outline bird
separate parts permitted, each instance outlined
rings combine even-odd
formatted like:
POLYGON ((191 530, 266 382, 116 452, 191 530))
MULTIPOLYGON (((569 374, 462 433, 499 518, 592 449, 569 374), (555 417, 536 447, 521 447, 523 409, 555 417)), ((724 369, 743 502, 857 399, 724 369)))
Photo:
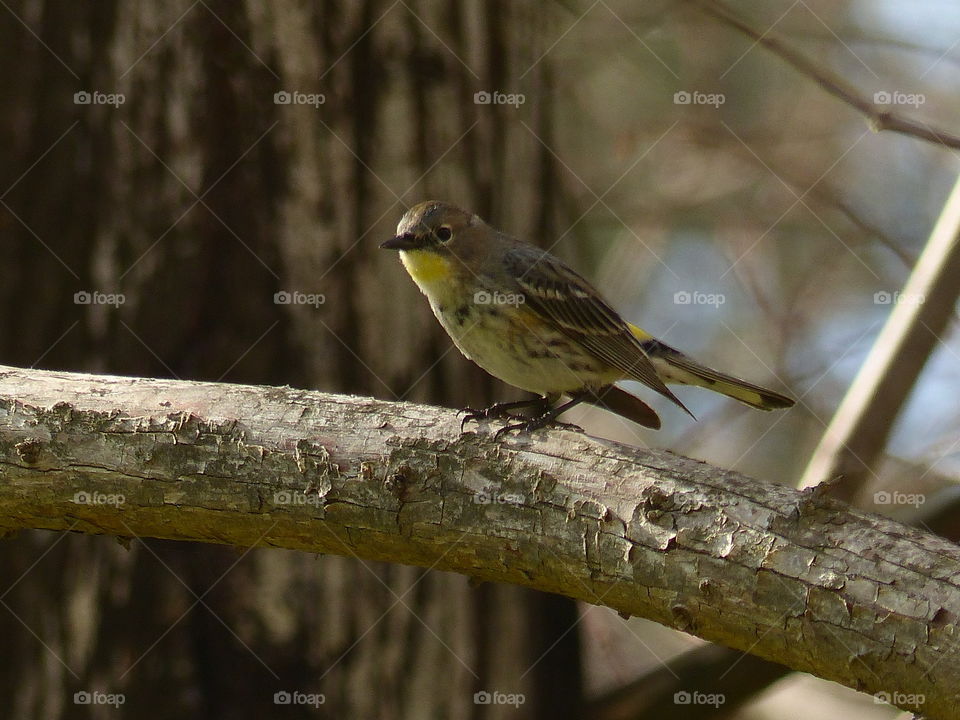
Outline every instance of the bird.
POLYGON ((657 413, 641 399, 614 384, 623 380, 637 380, 694 416, 666 384, 702 386, 763 411, 791 407, 795 401, 783 394, 708 367, 623 319, 586 279, 553 254, 497 230, 475 214, 443 201, 424 201, 406 210, 398 224, 395 236, 380 244, 380 248, 398 251, 404 268, 428 300, 432 311, 461 353, 494 377, 535 395, 532 399, 497 403, 485 409, 465 408, 461 431, 467 422, 495 419, 513 420, 496 432, 496 438, 509 431, 530 432, 556 423, 559 415, 582 402, 608 409, 643 426, 658 430, 662 424, 657 413), (534 410, 532 417, 517 414, 523 408, 534 410))

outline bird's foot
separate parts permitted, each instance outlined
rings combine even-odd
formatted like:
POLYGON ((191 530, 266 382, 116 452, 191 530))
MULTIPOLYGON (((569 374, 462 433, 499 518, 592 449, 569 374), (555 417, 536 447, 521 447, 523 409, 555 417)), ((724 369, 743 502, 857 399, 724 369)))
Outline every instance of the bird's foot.
POLYGON ((518 435, 532 432, 549 426, 554 428, 563 429, 579 432, 584 432, 582 428, 576 424, 560 422, 556 420, 553 410, 540 416, 517 423, 507 425, 496 431, 493 438, 498 439, 512 431, 516 431, 518 435))
POLYGON ((517 408, 535 406, 542 408, 544 404, 543 400, 539 398, 531 401, 525 401, 502 403, 497 403, 485 409, 479 409, 468 407, 461 410, 464 416, 461 422, 461 431, 462 433, 467 422, 472 421, 478 422, 487 420, 500 419, 518 420, 523 421, 527 420, 526 416, 511 411, 517 408))
POLYGON ((546 396, 528 400, 495 404, 483 410, 464 408, 465 415, 461 424, 461 433, 467 421, 474 420, 506 419, 519 421, 504 426, 496 431, 493 438, 498 439, 514 430, 519 434, 529 433, 548 426, 582 432, 582 428, 574 424, 560 422, 555 419, 566 410, 580 402, 579 397, 557 407, 551 407, 553 398, 546 396), (533 407, 537 413, 533 418, 511 412, 515 409, 533 407))
POLYGON ((467 422, 473 421, 477 422, 494 419, 502 419, 521 420, 525 417, 518 413, 513 413, 506 410, 499 410, 495 404, 489 408, 479 409, 468 407, 461 410, 464 416, 461 422, 461 432, 464 432, 464 428, 467 422))

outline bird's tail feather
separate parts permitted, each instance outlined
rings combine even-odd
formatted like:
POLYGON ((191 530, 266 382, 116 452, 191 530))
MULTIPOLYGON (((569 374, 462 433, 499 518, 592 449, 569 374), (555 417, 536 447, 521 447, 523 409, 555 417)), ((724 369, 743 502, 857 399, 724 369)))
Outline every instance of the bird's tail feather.
POLYGON ((763 410, 770 410, 790 407, 796 404, 794 400, 784 395, 730 375, 711 369, 683 356, 663 359, 670 366, 665 378, 666 382, 675 382, 700 386, 718 392, 755 408, 763 410))
POLYGON ((676 383, 700 386, 728 396, 757 409, 768 410, 791 407, 796 403, 793 399, 771 390, 713 369, 699 363, 677 350, 654 338, 636 326, 631 325, 630 329, 637 338, 666 383, 676 383))

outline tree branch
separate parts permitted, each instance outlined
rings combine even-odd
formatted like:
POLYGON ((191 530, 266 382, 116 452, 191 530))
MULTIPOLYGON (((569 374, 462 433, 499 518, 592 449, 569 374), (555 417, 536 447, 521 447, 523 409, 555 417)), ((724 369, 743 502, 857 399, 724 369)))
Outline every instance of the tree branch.
POLYGON ((814 486, 829 478, 842 475, 843 481, 834 486, 835 497, 853 502, 861 490, 869 485, 874 466, 881 455, 897 416, 912 391, 928 359, 943 342, 942 338, 954 317, 954 308, 960 294, 960 203, 960 178, 958 178, 922 253, 902 291, 896 294, 886 293, 883 299, 893 305, 893 309, 862 366, 825 431, 801 479, 801 486, 814 486))
POLYGON ((586 716, 595 720, 634 720, 638 718, 662 718, 668 720, 713 720, 737 717, 737 710, 754 699, 757 693, 789 673, 788 669, 778 664, 712 644, 706 644, 685 652, 667 663, 592 701, 588 706, 586 716), (723 697, 722 705, 676 703, 677 695, 690 692, 694 688, 703 695, 723 697))
MULTIPOLYGON (((737 710, 791 672, 789 668, 713 644, 705 644, 685 652, 665 665, 643 673, 634 679, 589 701, 586 716, 597 720, 630 720, 647 716, 665 720, 695 720, 699 717, 719 718, 736 717, 737 710), (709 705, 694 707, 676 704, 676 693, 688 692, 695 687, 702 693, 724 696, 722 710, 709 705)), ((954 542, 960 541, 960 486, 950 486, 927 500, 910 523, 954 542)))
POLYGON ((955 692, 960 683, 960 654, 955 627, 960 609, 960 548, 942 539, 844 506, 816 491, 798 492, 663 452, 645 451, 564 431, 494 442, 489 433, 460 435, 457 415, 444 409, 289 389, 88 375, 0 368, 0 529, 36 528, 289 548, 423 566, 550 591, 647 618, 870 693, 886 693, 902 707, 936 718, 957 718, 955 692))
POLYGON ((932 127, 926 123, 880 109, 843 78, 818 65, 778 39, 756 29, 733 13, 728 6, 718 0, 693 0, 694 4, 703 12, 753 40, 784 61, 801 74, 816 82, 823 90, 839 99, 865 116, 876 131, 891 131, 911 136, 951 148, 960 148, 960 137, 932 127))

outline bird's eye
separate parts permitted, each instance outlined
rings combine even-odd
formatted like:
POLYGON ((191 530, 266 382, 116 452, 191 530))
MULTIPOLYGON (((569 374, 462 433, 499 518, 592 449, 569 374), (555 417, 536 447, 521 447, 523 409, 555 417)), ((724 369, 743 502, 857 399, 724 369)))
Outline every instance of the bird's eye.
POLYGON ((447 242, 451 239, 453 234, 452 229, 448 226, 444 225, 439 227, 435 232, 436 237, 442 242, 447 242))

